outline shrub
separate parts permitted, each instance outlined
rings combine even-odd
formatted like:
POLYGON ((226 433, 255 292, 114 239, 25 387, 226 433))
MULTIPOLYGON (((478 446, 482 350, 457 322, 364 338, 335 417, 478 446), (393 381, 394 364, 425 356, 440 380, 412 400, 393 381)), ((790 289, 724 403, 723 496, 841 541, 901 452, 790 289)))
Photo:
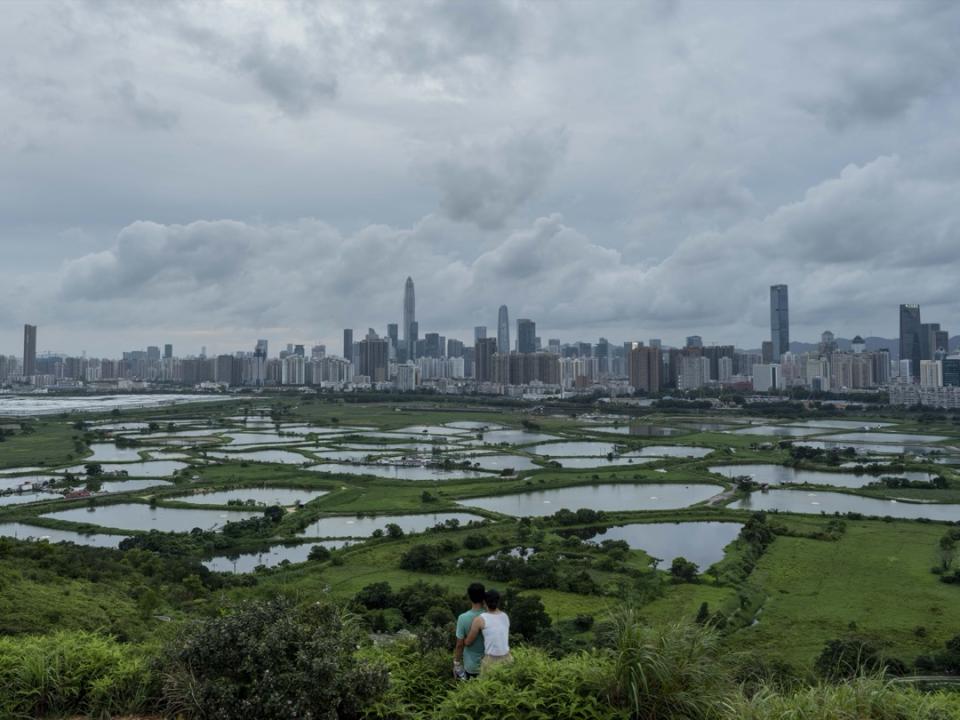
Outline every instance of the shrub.
POLYGON ((383 646, 367 648, 361 651, 362 656, 375 662, 382 663, 388 668, 390 680, 387 692, 367 710, 365 717, 369 720, 422 720, 424 714, 439 705, 454 685, 450 669, 450 654, 444 648, 425 653, 416 638, 407 637, 383 646))
POLYGON ((400 556, 399 567, 406 570, 431 573, 440 573, 443 569, 443 564, 439 547, 435 545, 423 544, 419 544, 414 546, 400 556))
POLYGON ((485 535, 479 534, 471 534, 464 537, 463 544, 464 548, 472 550, 482 548, 491 545, 490 540, 485 535))
POLYGON ((225 616, 191 624, 167 647, 161 660, 164 709, 173 715, 195 718, 279 720, 294 717, 306 720, 348 720, 361 717, 364 707, 382 694, 386 687, 386 671, 382 666, 358 661, 354 652, 361 633, 351 617, 331 605, 315 604, 300 608, 291 601, 279 598, 268 601, 247 603, 225 616))
POLYGON ((138 712, 144 709, 155 691, 154 677, 141 650, 133 646, 120 644, 111 638, 89 632, 58 632, 51 635, 0 639, 0 717, 33 717, 81 714, 99 717, 138 712))
POLYGON ((448 720, 452 718, 469 718, 473 720, 611 720, 626 718, 625 714, 608 703, 602 695, 611 671, 609 661, 600 655, 588 654, 573 655, 554 661, 541 651, 520 647, 514 651, 515 663, 497 667, 477 680, 459 684, 442 702, 429 709, 424 716, 430 720, 448 720))
POLYGON ((311 561, 321 562, 325 562, 330 559, 331 553, 327 547, 318 544, 311 548, 308 555, 308 559, 311 561))
POLYGON ((828 680, 838 680, 851 679, 866 673, 888 672, 894 675, 904 675, 907 670, 903 662, 894 658, 885 657, 882 652, 867 641, 859 638, 845 638, 828 641, 815 662, 814 669, 819 676, 828 680))
POLYGON ((355 595, 354 600, 356 603, 368 609, 383 609, 394 606, 396 599, 391 586, 388 582, 382 581, 365 586, 355 595))
POLYGON ((552 621, 538 595, 520 595, 512 589, 508 589, 505 594, 503 602, 503 609, 509 617, 511 634, 516 634, 528 640, 533 638, 542 630, 551 626, 552 621))

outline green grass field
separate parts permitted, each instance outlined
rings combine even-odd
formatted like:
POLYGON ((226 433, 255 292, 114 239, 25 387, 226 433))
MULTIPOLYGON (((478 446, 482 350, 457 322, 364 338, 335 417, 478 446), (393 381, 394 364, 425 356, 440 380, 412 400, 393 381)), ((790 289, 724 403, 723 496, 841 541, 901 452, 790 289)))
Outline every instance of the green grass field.
MULTIPOLYGON (((826 641, 853 633, 865 635, 908 662, 960 632, 960 587, 942 583, 930 571, 944 524, 847 520, 845 533, 835 541, 779 536, 747 578, 722 573, 725 585, 708 576, 693 584, 662 583, 662 595, 642 606, 642 615, 653 623, 693 618, 702 604, 735 618, 724 640, 733 649, 754 650, 808 668, 826 641)), ((706 459, 674 458, 652 464, 586 469, 541 468, 514 476, 442 481, 398 481, 352 475, 327 475, 296 466, 237 461, 194 468, 170 487, 97 498, 96 504, 137 501, 187 508, 177 497, 185 492, 260 485, 325 489, 329 494, 284 518, 262 535, 226 540, 232 553, 295 537, 302 526, 324 514, 399 513, 463 510, 474 497, 596 483, 625 482, 672 483, 711 482, 727 490, 731 483, 708 472, 709 465, 746 462, 789 463, 791 455, 770 437, 692 431, 666 438, 604 434, 569 414, 548 417, 530 416, 520 409, 477 402, 351 403, 311 397, 263 397, 216 404, 124 412, 122 420, 196 418, 202 423, 223 417, 274 411, 282 421, 391 429, 472 419, 518 429, 525 420, 567 440, 597 440, 636 448, 653 445, 696 445, 715 449, 706 459)), ((148 632, 157 624, 140 616, 134 599, 140 591, 115 575, 108 581, 59 577, 40 562, 24 569, 0 556, 0 611, 6 632, 57 627, 100 629, 127 636, 148 632)), ((413 544, 450 539, 460 543, 468 530, 371 542, 342 551, 343 565, 311 562, 256 573, 256 585, 239 579, 190 605, 162 605, 166 613, 216 612, 222 602, 283 592, 307 599, 328 595, 345 601, 370 582, 388 581, 396 589, 421 579, 460 594, 470 581, 480 578, 451 569, 437 575, 399 570, 399 556, 413 544)), ((35 432, 15 435, 0 444, 0 467, 61 465, 83 462, 75 440, 84 434, 60 417, 30 423, 35 432)), ((540 588, 526 591, 540 596, 554 620, 568 620, 581 613, 603 619, 624 600, 612 595, 583 595, 540 588)), ((606 523, 705 519, 746 520, 748 513, 702 504, 679 510, 648 512, 624 510, 608 514, 606 523)), ((861 494, 960 503, 960 478, 953 468, 914 461, 908 469, 940 472, 949 480, 947 489, 869 489, 861 494)), ((629 586, 650 560, 642 551, 634 551, 617 571, 591 569, 589 574, 607 590, 620 582, 629 586)), ((485 513, 498 523, 483 531, 495 542, 484 554, 518 545, 517 520, 485 513)), ((778 515, 775 520, 795 535, 823 532, 827 518, 778 515)), ((29 521, 50 506, 0 506, 0 520, 29 521)), ((638 421, 678 427, 685 421, 711 418, 651 412, 638 421)), ((950 422, 929 426, 910 420, 896 430, 959 435, 950 422)), ((189 561, 229 551, 192 548, 189 561)), ((544 542, 556 551, 562 540, 547 526, 544 542)), ((76 500, 61 507, 83 507, 87 500, 76 500)), ((45 524, 69 529, 70 524, 46 520, 45 524)), ((202 451, 182 450, 200 462, 202 451)), ((810 462, 803 467, 830 469, 810 462)))

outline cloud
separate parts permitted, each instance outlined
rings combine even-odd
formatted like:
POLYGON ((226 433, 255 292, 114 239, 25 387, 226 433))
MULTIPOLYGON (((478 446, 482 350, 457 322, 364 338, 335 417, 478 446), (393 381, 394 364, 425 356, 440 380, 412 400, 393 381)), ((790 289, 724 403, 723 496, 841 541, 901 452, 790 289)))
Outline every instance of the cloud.
POLYGON ((917 283, 917 277, 950 260, 960 242, 959 180, 917 178, 916 169, 894 157, 881 157, 861 166, 851 166, 768 215, 719 231, 688 236, 661 262, 633 262, 566 223, 559 215, 544 216, 495 238, 487 249, 475 255, 442 239, 458 226, 430 215, 407 229, 372 224, 347 235, 314 218, 279 224, 219 220, 177 225, 137 222, 121 231, 112 249, 70 260, 62 269, 59 287, 61 305, 85 319, 112 313, 117 324, 209 328, 291 327, 303 335, 336 338, 341 327, 382 329, 399 315, 404 276, 414 275, 423 328, 454 334, 475 324, 492 323, 499 303, 508 303, 514 316, 532 317, 545 332, 589 337, 604 328, 617 329, 623 338, 698 331, 717 342, 738 337, 755 346, 765 334, 768 285, 783 281, 790 285, 795 326, 878 331, 892 325, 898 302, 915 301, 941 308, 952 300, 952 282, 941 278, 917 283))
POLYGON ((935 99, 939 93, 957 82, 956 69, 960 62, 960 51, 956 39, 960 26, 960 5, 948 2, 916 2, 903 5, 877 6, 878 12, 858 19, 828 35, 826 51, 817 62, 823 66, 823 72, 838 79, 836 87, 830 93, 807 101, 807 107, 824 118, 831 127, 841 130, 856 124, 889 121, 902 116, 919 102, 935 99))
POLYGON ((425 168, 425 174, 440 190, 441 211, 453 220, 473 223, 484 229, 499 229, 518 209, 543 187, 564 155, 567 142, 565 129, 554 127, 514 132, 497 138, 461 143, 447 149, 442 157, 435 160, 425 168))
POLYGON ((239 68, 253 77, 260 89, 273 99, 282 110, 290 115, 299 116, 309 112, 318 102, 331 99, 337 94, 337 77, 328 69, 316 66, 316 58, 291 44, 273 44, 261 35, 255 40, 250 48, 241 55, 238 64, 239 68))
POLYGON ((379 328, 397 317, 405 275, 415 277, 424 325, 469 337, 470 325, 494 323, 500 302, 564 338, 635 338, 651 332, 675 340, 691 333, 755 346, 765 333, 767 285, 789 282, 797 337, 810 330, 894 333, 898 301, 920 301, 933 320, 952 316, 960 173, 957 3, 939 2, 840 3, 824 14, 803 3, 650 3, 357 2, 8 4, 0 33, 0 257, 9 282, 0 284, 0 346, 15 351, 19 324, 34 319, 48 327, 49 349, 115 350, 160 333, 214 333, 225 349, 246 346, 254 330, 334 338, 342 325, 379 328))
POLYGON ((140 91, 131 81, 122 81, 114 90, 116 99, 122 110, 140 126, 147 129, 155 129, 170 130, 178 123, 178 115, 175 111, 163 109, 151 93, 140 91))

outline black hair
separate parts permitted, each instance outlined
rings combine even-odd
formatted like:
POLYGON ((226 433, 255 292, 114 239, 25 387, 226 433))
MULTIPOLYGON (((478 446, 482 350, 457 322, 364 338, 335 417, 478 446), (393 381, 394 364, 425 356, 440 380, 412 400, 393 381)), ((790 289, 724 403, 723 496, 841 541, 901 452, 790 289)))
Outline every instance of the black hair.
POLYGON ((488 610, 497 610, 500 603, 500 593, 494 589, 486 591, 485 600, 488 610))
POLYGON ((467 590, 467 595, 472 603, 477 604, 484 602, 485 598, 485 586, 481 583, 472 583, 467 590))

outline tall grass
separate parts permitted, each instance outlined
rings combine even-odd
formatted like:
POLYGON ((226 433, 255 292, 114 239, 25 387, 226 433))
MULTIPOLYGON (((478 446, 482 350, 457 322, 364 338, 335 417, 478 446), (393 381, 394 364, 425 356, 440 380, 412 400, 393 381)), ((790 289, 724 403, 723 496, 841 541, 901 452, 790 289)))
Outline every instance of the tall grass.
POLYGON ((771 688, 761 688, 751 696, 739 695, 728 701, 724 716, 731 720, 960 720, 960 698, 954 693, 923 693, 915 689, 894 684, 877 675, 857 678, 837 684, 822 683, 790 693, 781 693, 771 688))
POLYGON ((93 717, 109 717, 116 714, 135 712, 144 709, 153 693, 153 680, 147 661, 139 649, 120 644, 111 638, 87 632, 60 632, 49 635, 0 638, 0 718, 30 718, 80 713, 93 717))
POLYGON ((646 627, 633 609, 622 609, 615 617, 615 644, 613 652, 611 699, 615 705, 628 708, 632 718, 639 720, 662 720, 666 718, 683 718, 687 720, 707 720, 720 717, 732 687, 727 671, 719 660, 719 638, 713 630, 701 626, 681 623, 657 627, 646 627))

